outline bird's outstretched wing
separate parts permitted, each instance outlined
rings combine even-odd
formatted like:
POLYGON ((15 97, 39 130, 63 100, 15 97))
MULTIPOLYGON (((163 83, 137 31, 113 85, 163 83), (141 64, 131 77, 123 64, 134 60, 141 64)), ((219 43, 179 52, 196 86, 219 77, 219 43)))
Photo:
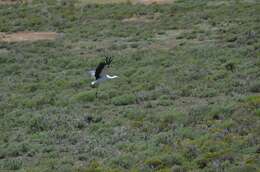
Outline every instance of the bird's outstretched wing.
POLYGON ((105 61, 104 61, 100 63, 99 64, 96 69, 95 71, 95 75, 96 79, 98 79, 106 74, 103 72, 103 71, 105 67, 105 66, 109 66, 111 64, 112 60, 112 58, 110 57, 106 57, 105 61))
POLYGON ((103 70, 106 65, 104 62, 103 62, 99 63, 99 64, 96 69, 95 71, 95 75, 96 79, 99 79, 102 75, 101 74, 103 70))

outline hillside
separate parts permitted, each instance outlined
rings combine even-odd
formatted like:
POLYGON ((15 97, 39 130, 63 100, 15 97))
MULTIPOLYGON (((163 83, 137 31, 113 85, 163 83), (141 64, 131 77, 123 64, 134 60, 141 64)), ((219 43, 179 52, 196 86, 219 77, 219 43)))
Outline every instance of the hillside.
POLYGON ((184 0, 174 0, 157 3, 142 3, 120 0, 99 1, 89 0, 70 1, 36 0, 25 3, 0 3, 0 171, 43 172, 55 172, 138 171, 147 172, 152 171, 169 172, 202 171, 252 172, 260 170, 260 4, 258 0, 198 0, 194 1, 184 0), (86 71, 93 69, 106 55, 114 57, 109 73, 119 75, 118 79, 105 82, 99 87, 99 97, 95 97, 96 90, 90 87, 91 79, 86 71))

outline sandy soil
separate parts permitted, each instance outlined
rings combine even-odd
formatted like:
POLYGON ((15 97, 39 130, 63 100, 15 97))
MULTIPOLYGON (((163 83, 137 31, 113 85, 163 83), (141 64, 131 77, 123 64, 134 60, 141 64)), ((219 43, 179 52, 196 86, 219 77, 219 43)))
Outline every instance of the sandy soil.
POLYGON ((30 41, 47 40, 53 40, 57 38, 58 36, 59 35, 55 32, 19 32, 15 33, 9 33, 11 34, 4 33, 0 33, 0 42, 15 42, 30 41))

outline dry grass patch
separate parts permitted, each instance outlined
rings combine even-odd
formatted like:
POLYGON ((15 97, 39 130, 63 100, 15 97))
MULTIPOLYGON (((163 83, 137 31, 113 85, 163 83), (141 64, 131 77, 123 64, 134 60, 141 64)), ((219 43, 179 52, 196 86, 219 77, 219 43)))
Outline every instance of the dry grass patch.
POLYGON ((146 16, 134 16, 132 17, 123 19, 122 22, 124 22, 129 23, 127 22, 131 23, 134 22, 132 23, 137 23, 141 22, 139 23, 147 22, 151 22, 152 20, 147 18, 146 16))
POLYGON ((190 112, 193 108, 207 106, 208 104, 208 103, 207 99, 200 98, 194 97, 182 97, 178 99, 175 102, 175 104, 177 111, 181 112, 186 113, 190 112))
POLYGON ((152 15, 144 15, 140 16, 134 15, 131 17, 123 19, 122 22, 129 23, 145 23, 152 22, 154 20, 158 19, 160 17, 160 13, 156 13, 152 15))
POLYGON ((177 0, 97 0, 99 1, 93 0, 80 0, 80 3, 89 4, 107 4, 122 3, 126 3, 135 4, 139 3, 148 5, 151 4, 158 4, 171 3, 177 0))
POLYGON ((11 34, 4 33, 0 33, 0 42, 17 42, 30 41, 47 40, 53 40, 57 38, 58 36, 59 35, 55 32, 19 32, 15 33, 9 33, 11 34))
POLYGON ((215 7, 225 5, 229 5, 231 4, 227 1, 211 1, 207 3, 207 6, 215 7))
POLYGON ((153 4, 159 4, 172 3, 176 1, 174 0, 136 0, 131 2, 137 3, 146 4, 146 5, 153 4))
POLYGON ((33 1, 31 0, 0 0, 0 5, 10 5, 20 3, 30 3, 33 1))
POLYGON ((166 49, 164 50, 172 49, 176 47, 180 41, 179 42, 176 38, 181 34, 187 30, 167 30, 169 31, 164 31, 166 32, 162 34, 158 34, 153 38, 153 42, 149 47, 148 45, 149 50, 150 48, 155 49, 166 49))
POLYGON ((234 3, 239 3, 237 2, 241 3, 256 4, 260 2, 257 0, 248 0, 232 1, 221 0, 219 1, 209 1, 207 4, 207 6, 213 7, 224 6, 231 6, 233 2, 234 3))
MULTIPOLYGON (((177 29, 175 30, 168 30, 162 33, 159 33, 155 35, 152 39, 153 40, 151 44, 147 47, 145 48, 154 49, 160 49, 169 50, 173 49, 177 46, 185 44, 197 44, 195 45, 204 44, 210 44, 215 42, 215 40, 213 38, 212 40, 210 39, 206 36, 200 35, 196 33, 191 33, 194 31, 187 29, 177 29)), ((214 32, 218 29, 216 28, 206 28, 206 26, 202 25, 204 26, 196 26, 199 28, 206 31, 214 32)))
POLYGON ((97 0, 99 1, 93 0, 80 0, 79 3, 82 4, 107 4, 122 3, 129 3, 130 2, 131 4, 131 0, 97 0))

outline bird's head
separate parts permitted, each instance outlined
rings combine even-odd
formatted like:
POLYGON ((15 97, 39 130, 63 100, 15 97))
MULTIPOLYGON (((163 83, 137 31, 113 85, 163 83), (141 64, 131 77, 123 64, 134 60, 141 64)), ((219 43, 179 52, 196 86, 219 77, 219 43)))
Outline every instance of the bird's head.
POLYGON ((112 57, 110 57, 106 56, 105 63, 107 66, 109 68, 112 61, 112 57))

